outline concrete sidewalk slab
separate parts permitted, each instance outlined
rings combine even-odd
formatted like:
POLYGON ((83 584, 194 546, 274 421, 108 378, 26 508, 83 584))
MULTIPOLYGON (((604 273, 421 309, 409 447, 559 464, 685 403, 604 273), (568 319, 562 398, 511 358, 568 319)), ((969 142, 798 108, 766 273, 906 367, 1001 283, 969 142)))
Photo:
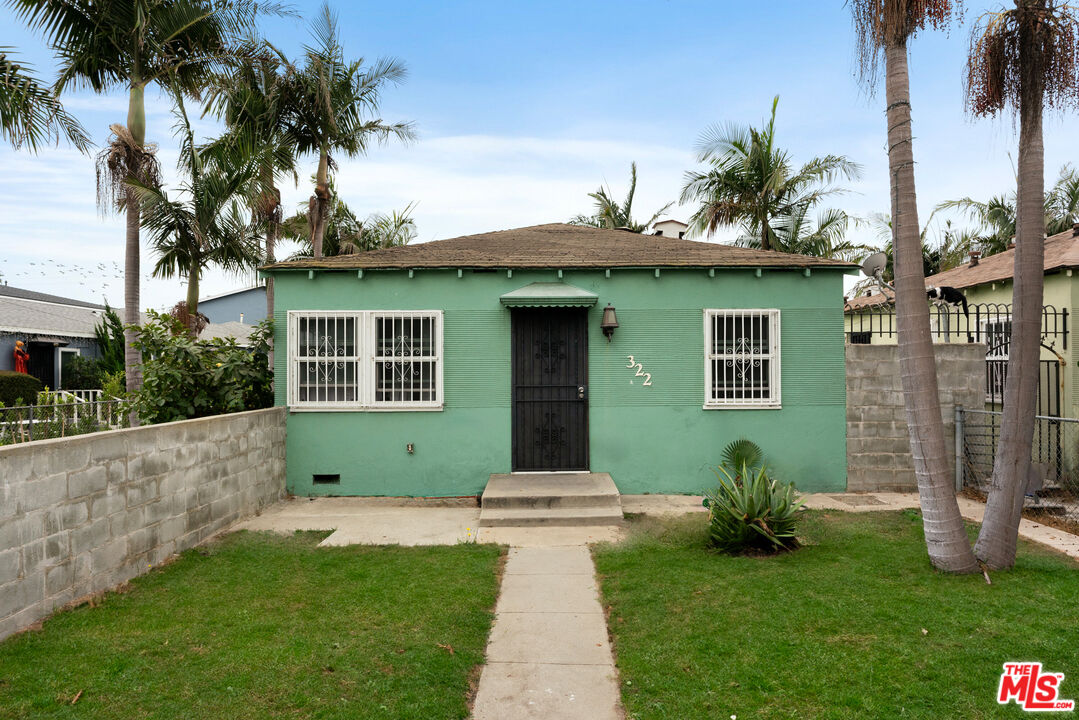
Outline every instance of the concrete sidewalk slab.
POLYGON ((623 511, 627 514, 662 515, 676 515, 699 512, 704 514, 708 510, 702 506, 702 495, 670 495, 642 494, 640 495, 623 495, 621 499, 623 511))
POLYGON ((262 514, 239 524, 236 529, 289 533, 310 530, 330 530, 334 532, 322 542, 321 546, 337 546, 353 544, 395 545, 444 545, 476 540, 478 531, 479 509, 472 500, 471 506, 463 504, 405 502, 407 498, 319 498, 310 500, 296 500, 277 503, 262 514))
POLYGON ((488 527, 480 528, 478 542, 508 545, 518 547, 539 547, 572 546, 579 547, 598 542, 618 542, 625 538, 625 528, 621 526, 571 526, 567 527, 550 526, 546 527, 488 527))
POLYGON ((605 619, 602 613, 547 613, 525 612, 521 613, 498 613, 491 631, 487 652, 487 662, 578 664, 587 665, 612 665, 612 655, 608 640, 605 619))
POLYGON ((503 575, 528 574, 545 574, 560 573, 564 575, 582 575, 593 576, 593 565, 589 556, 580 552, 574 547, 557 546, 553 547, 514 547, 509 550, 503 575))
POLYGON ((554 612, 585 613, 599 611, 598 589, 591 575, 545 574, 506 574, 503 578, 501 591, 496 608, 497 613, 533 613, 554 612))
POLYGON ((530 663, 501 663, 485 667, 482 680, 484 691, 478 695, 473 711, 474 720, 522 720, 532 718, 544 720, 601 720, 621 717, 618 707, 620 702, 617 681, 613 668, 602 665, 561 665, 530 663))

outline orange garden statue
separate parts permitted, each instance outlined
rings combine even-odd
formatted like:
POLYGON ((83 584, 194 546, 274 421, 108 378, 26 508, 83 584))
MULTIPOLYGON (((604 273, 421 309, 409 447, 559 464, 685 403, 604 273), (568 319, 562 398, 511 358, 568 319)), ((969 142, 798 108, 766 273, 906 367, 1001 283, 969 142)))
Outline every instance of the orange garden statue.
POLYGON ((14 352, 14 371, 21 373, 28 374, 28 366, 29 354, 26 350, 23 341, 16 341, 14 352))

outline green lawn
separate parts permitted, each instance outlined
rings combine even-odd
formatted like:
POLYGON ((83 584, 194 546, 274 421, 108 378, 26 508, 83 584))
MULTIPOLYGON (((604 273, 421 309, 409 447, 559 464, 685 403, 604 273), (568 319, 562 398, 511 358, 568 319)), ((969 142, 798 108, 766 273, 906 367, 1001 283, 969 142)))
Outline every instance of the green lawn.
POLYGON ((1026 716, 1016 705, 1001 707, 994 702, 1003 661, 1040 660, 1046 672, 1063 672, 1062 698, 1079 699, 1079 564, 1035 545, 1022 544, 1016 570, 994 574, 991 587, 980 576, 946 576, 929 569, 917 512, 896 513, 810 512, 798 531, 809 545, 795 553, 765 558, 733 558, 712 553, 705 548, 705 515, 666 521, 639 519, 630 542, 622 546, 601 546, 594 551, 621 675, 623 698, 630 718, 896 718, 977 718, 1026 716))
POLYGON ((315 548, 322 535, 305 532, 289 537, 239 532, 134 581, 127 592, 109 595, 100 605, 61 613, 45 623, 44 628, 0 642, 0 718, 160 718, 164 719, 241 718, 466 718, 467 698, 477 666, 482 663, 497 590, 499 547, 470 545, 424 548, 373 547, 315 548))

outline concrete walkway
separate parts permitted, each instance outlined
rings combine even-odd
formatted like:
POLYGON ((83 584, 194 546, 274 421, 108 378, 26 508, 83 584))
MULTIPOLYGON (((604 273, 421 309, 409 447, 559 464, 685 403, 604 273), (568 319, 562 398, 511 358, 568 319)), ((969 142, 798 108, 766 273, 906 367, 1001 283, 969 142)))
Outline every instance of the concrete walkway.
POLYGON ((607 526, 550 527, 507 527, 479 528, 480 510, 474 498, 402 498, 325 497, 321 498, 293 498, 274 504, 260 515, 238 524, 234 530, 289 532, 310 530, 333 531, 319 544, 323 547, 356 544, 417 546, 422 545, 450 545, 462 542, 476 542, 518 546, 584 545, 589 543, 619 541, 624 535, 624 528, 607 526))
POLYGON ((623 717, 617 677, 589 548, 583 544, 541 547, 513 547, 509 551, 495 617, 473 710, 474 720, 522 720, 534 718, 568 720, 616 720, 623 717))
MULTIPOLYGON (((336 498, 297 498, 277 503, 256 517, 240 523, 235 529, 264 530, 287 532, 299 530, 329 530, 333 533, 322 542, 323 546, 360 544, 438 545, 472 541, 522 547, 568 546, 621 540, 626 530, 616 527, 590 527, 478 528, 480 511, 474 498, 425 499, 340 497, 336 498)), ((917 493, 821 493, 806 495, 807 507, 858 512, 896 510, 919 507, 917 493)), ((620 500, 626 514, 669 515, 704 512, 700 496, 666 495, 623 495, 620 500)), ((1024 518, 1020 526, 1020 537, 1044 544, 1079 560, 1079 537, 1024 518)), ((960 496, 960 510, 967 520, 982 522, 985 504, 960 496)))

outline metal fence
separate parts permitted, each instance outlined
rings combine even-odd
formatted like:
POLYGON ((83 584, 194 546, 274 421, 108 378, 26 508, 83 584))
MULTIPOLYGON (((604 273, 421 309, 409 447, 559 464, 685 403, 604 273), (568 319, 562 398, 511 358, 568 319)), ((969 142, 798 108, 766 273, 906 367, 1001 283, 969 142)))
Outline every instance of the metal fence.
MULTIPOLYGON (((1032 471, 1028 485, 1025 506, 1027 510, 1063 518, 1071 522, 1079 523, 1079 419, 1039 415, 1035 419, 1033 442, 1031 449, 1032 471)), ((980 495, 988 494, 1000 433, 1002 412, 956 408, 956 424, 957 486, 980 495)))
MULTIPOLYGON (((961 308, 944 305, 931 304, 929 309, 932 334, 935 342, 972 342, 985 343, 989 348, 990 355, 1006 355, 1011 331, 1012 305, 1007 303, 970 303, 966 314, 961 308)), ((845 304, 847 340, 852 343, 870 344, 873 338, 896 338, 897 332, 894 304, 886 303, 862 306, 853 301, 845 304)), ((1042 342, 1050 349, 1066 350, 1068 341, 1069 312, 1067 308, 1059 309, 1051 305, 1044 305, 1042 315, 1042 342)))
MULTIPOLYGON (((1003 406, 1012 329, 1012 305, 1005 303, 971 303, 967 313, 956 307, 933 304, 929 307, 931 331, 935 343, 984 343, 986 347, 986 367, 985 371, 986 409, 1001 410, 1003 406)), ((1039 387, 1037 413, 1041 415, 1056 416, 1061 415, 1062 371, 1065 362, 1063 353, 1068 349, 1069 311, 1045 304, 1042 311, 1041 356, 1039 363, 1039 387)), ((852 344, 871 344, 877 339, 894 342, 897 335, 894 306, 889 303, 861 306, 848 302, 845 307, 846 340, 852 344)))
POLYGON ((56 438, 127 427, 129 423, 127 414, 129 409, 121 400, 81 400, 55 396, 47 399, 55 401, 26 406, 0 407, 0 446, 46 439, 56 438))

